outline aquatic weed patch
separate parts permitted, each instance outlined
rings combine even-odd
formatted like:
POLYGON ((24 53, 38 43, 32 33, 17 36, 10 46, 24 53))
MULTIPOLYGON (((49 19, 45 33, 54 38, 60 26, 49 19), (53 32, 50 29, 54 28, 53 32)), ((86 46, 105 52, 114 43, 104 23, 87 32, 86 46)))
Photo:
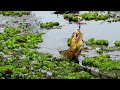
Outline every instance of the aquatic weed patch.
POLYGON ((116 42, 115 40, 115 44, 114 42, 115 46, 120 46, 120 40, 117 40, 116 42))
POLYGON ((101 15, 103 14, 99 15, 98 12, 90 12, 88 13, 81 14, 81 17, 86 20, 105 20, 109 18, 109 15, 101 15))
POLYGON ((42 38, 40 34, 31 34, 31 33, 27 33, 22 35, 14 35, 14 37, 11 37, 9 40, 6 41, 6 42, 2 42, 3 45, 5 45, 8 49, 15 49, 15 48, 19 48, 19 47, 29 47, 29 48, 34 48, 36 44, 43 41, 42 38), (4 44, 4 43, 6 43, 4 44), (5 44, 6 44, 6 45, 5 44))
POLYGON ((4 60, 3 60, 1 64, 2 66, 1 71, 0 69, 1 73, 1 77, 0 78, 3 79, 1 78, 10 79, 10 78, 17 79, 15 78, 20 79, 41 79, 51 77, 51 79, 68 79, 72 78, 76 79, 85 78, 83 79, 88 78, 95 78, 95 77, 86 72, 80 71, 75 71, 76 68, 79 68, 79 64, 78 63, 70 62, 66 59, 60 59, 52 58, 52 55, 48 54, 41 54, 38 52, 34 50, 30 50, 29 48, 24 48, 26 49, 21 49, 17 51, 22 55, 25 55, 25 57, 26 58, 22 59, 15 57, 11 57, 10 59, 4 60), (48 72, 51 72, 52 74, 50 77, 48 74, 48 72), (10 71, 9 72, 11 73, 4 73, 6 72, 10 71))
POLYGON ((76 15, 72 14, 64 14, 64 19, 70 20, 68 21, 70 22, 74 21, 72 22, 78 22, 78 17, 76 15))
POLYGON ((109 55, 102 55, 100 56, 94 57, 88 58, 90 57, 85 58, 85 60, 83 60, 82 64, 86 66, 95 67, 97 67, 100 71, 101 74, 104 74, 109 76, 109 78, 110 78, 117 78, 115 79, 120 78, 120 74, 119 71, 120 69, 120 61, 113 61, 110 57, 109 55), (115 76, 113 77, 114 76, 112 75, 116 73, 109 74, 111 73, 108 72, 114 72, 115 70, 117 74, 118 72, 119 74, 118 74, 114 75, 115 76))
POLYGON ((0 15, 1 14, 5 16, 17 16, 21 17, 23 15, 28 15, 30 13, 27 11, 0 11, 0 15))
POLYGON ((53 58, 51 54, 42 54, 35 50, 34 49, 35 45, 43 41, 42 38, 41 34, 35 34, 29 33, 19 34, 22 32, 23 28, 20 28, 6 27, 4 31, 5 32, 1 34, 0 39, 1 37, 1 43, 0 41, 1 46, 0 47, 0 52, 1 50, 2 54, 0 54, 0 62, 1 60, 0 67, 0 78, 3 79, 45 79, 49 78, 54 79, 68 79, 72 78, 77 79, 83 78, 86 79, 91 78, 95 78, 95 77, 86 72, 84 72, 81 70, 75 71, 77 70, 75 69, 80 67, 78 63, 71 62, 70 63, 68 59, 59 59, 53 58), (7 36, 4 36, 5 35, 7 36))
MULTIPOLYGON (((39 70, 41 69, 47 71, 51 71, 52 73, 52 74, 51 78, 55 78, 59 79, 59 78, 63 79, 68 77, 66 76, 71 73, 72 74, 74 67, 75 69, 75 64, 70 64, 69 62, 65 61, 58 61, 58 60, 53 62, 53 61, 50 60, 53 60, 53 59, 50 58, 51 56, 47 54, 43 54, 39 55, 39 58, 35 59, 34 56, 36 56, 35 51, 32 51, 28 54, 24 53, 28 56, 25 59, 17 60, 17 58, 11 58, 7 60, 4 60, 1 64, 2 66, 0 68, 0 74, 1 72, 0 78, 3 79, 3 78, 6 79, 13 79, 11 78, 16 79, 41 79, 46 78, 48 77, 47 72, 43 72, 39 70)), ((69 75, 69 77, 74 78, 78 77, 80 78, 79 74, 76 73, 74 77, 74 75, 72 76, 69 75)), ((85 78, 88 76, 83 77, 85 78)), ((88 75, 89 77, 89 72, 88 75)), ((82 75, 84 76, 83 73, 82 75)), ((54 61, 55 59, 56 60, 55 58, 54 61)))
POLYGON ((120 47, 116 46, 111 46, 113 47, 105 47, 100 49, 100 51, 107 52, 119 51, 120 49, 120 47))
POLYGON ((9 27, 5 27, 4 32, 6 35, 10 36, 14 36, 16 34, 20 33, 20 28, 9 27))
POLYGON ((106 40, 95 40, 94 38, 90 38, 89 40, 85 42, 87 46, 88 44, 89 46, 96 45, 103 45, 108 46, 109 44, 110 43, 106 40))
MULTIPOLYGON (((84 13, 80 15, 79 16, 81 16, 82 19, 80 20, 105 20, 109 18, 109 15, 101 15, 103 14, 99 15, 98 12, 90 12, 88 13, 84 13)), ((72 14, 64 14, 64 19, 68 20, 70 22, 78 22, 78 21, 78 15, 72 14)))
POLYGON ((59 22, 48 22, 44 23, 41 23, 40 26, 42 28, 52 29, 54 26, 59 26, 59 22))
POLYGON ((23 33, 25 28, 26 30, 26 28, 18 26, 18 28, 12 27, 5 27, 4 32, 5 33, 0 33, 0 37, 1 43, 0 41, 1 44, 0 49, 2 50, 6 48, 9 49, 13 49, 21 47, 25 48, 24 47, 34 48, 34 46, 38 43, 42 42, 43 41, 42 38, 41 34, 37 33, 37 34, 28 33, 28 32, 21 34, 22 31, 23 33))

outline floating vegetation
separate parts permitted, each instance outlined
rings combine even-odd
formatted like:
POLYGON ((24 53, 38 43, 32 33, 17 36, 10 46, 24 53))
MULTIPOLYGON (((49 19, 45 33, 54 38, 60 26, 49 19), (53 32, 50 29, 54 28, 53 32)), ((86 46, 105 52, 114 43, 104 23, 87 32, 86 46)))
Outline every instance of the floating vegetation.
POLYGON ((46 23, 41 23, 40 26, 42 28, 52 29, 54 26, 59 26, 59 23, 57 22, 48 22, 46 23))
POLYGON ((89 40, 85 42, 87 46, 88 44, 89 46, 94 45, 103 45, 108 46, 109 44, 110 43, 106 40, 95 40, 94 38, 90 38, 89 40))
POLYGON ((78 17, 76 15, 72 14, 64 14, 64 19, 70 20, 68 21, 70 22, 74 21, 72 22, 78 22, 78 17))
POLYGON ((59 59, 53 58, 54 57, 50 54, 42 54, 35 50, 34 48, 37 43, 41 43, 43 41, 40 33, 35 34, 26 32, 27 33, 19 34, 26 28, 18 26, 20 27, 16 28, 12 27, 7 27, 4 29, 4 33, 0 33, 0 42, 1 46, 0 47, 0 52, 3 54, 0 54, 0 62, 1 60, 0 67, 0 79, 49 79, 88 79, 92 79, 97 78, 87 73, 89 72, 85 72, 82 70, 78 70, 77 72, 76 68, 79 68, 79 64, 74 62, 69 62, 69 60, 64 58, 63 59, 59 59))
POLYGON ((30 13, 27 11, 0 11, 0 15, 1 14, 5 16, 17 16, 21 17, 23 15, 28 15, 30 13))
POLYGON ((102 54, 103 54, 103 50, 97 50, 97 53, 102 54))
POLYGON ((111 72, 115 71, 116 69, 116 73, 117 73, 118 73, 119 72, 119 76, 118 74, 115 75, 114 78, 112 75, 114 74, 116 74, 114 73, 111 75, 109 73, 107 75, 110 77, 108 78, 113 78, 117 79, 118 77, 119 79, 120 73, 119 71, 120 71, 120 61, 113 61, 110 57, 110 55, 106 54, 107 55, 103 55, 89 58, 90 57, 85 58, 85 60, 83 60, 82 64, 86 66, 95 67, 97 67, 100 71, 100 73, 105 74, 105 72, 111 72))
POLYGON ((90 12, 88 13, 81 14, 81 17, 86 20, 105 20, 109 18, 109 15, 101 15, 103 14, 99 15, 98 12, 90 12))
POLYGON ((9 27, 5 27, 4 32, 6 35, 10 36, 14 36, 16 34, 20 33, 20 29, 19 28, 9 27))
MULTIPOLYGON (((103 14, 99 15, 98 12, 91 12, 87 13, 84 13, 78 16, 81 16, 82 20, 105 20, 109 18, 109 15, 101 15, 103 14)), ((69 21, 69 22, 73 21, 74 22, 78 22, 78 17, 77 16, 79 15, 71 14, 64 14, 64 19, 70 20, 69 21)))
POLYGON ((1 65, 0 70, 1 75, 0 76, 1 80, 2 78, 9 79, 41 79, 46 78, 50 75, 47 74, 47 72, 51 72, 52 74, 50 76, 51 78, 56 79, 81 79, 79 78, 84 79, 86 79, 95 78, 95 77, 86 72, 82 71, 77 71, 74 69, 79 68, 79 64, 72 62, 68 62, 68 60, 66 59, 60 59, 52 58, 52 55, 48 54, 41 54, 34 50, 31 50, 27 48, 22 49, 17 51, 23 55, 25 55, 25 57, 26 58, 22 59, 15 57, 11 57, 11 58, 7 60, 3 60, 0 65, 1 65), (35 77, 32 76, 36 75, 35 76, 35 77))
POLYGON ((114 42, 115 46, 120 46, 120 40, 117 40, 116 42, 115 40, 115 44, 114 42))

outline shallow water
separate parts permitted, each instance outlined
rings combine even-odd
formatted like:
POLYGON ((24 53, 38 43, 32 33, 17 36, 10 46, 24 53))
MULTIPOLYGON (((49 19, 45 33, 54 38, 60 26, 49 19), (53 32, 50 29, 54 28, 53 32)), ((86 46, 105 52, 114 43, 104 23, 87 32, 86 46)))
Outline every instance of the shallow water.
MULTIPOLYGON (((54 55, 56 57, 60 57, 59 51, 66 50, 70 47, 67 46, 67 40, 72 34, 77 28, 78 30, 78 25, 75 23, 71 24, 70 25, 68 21, 63 18, 63 15, 59 15, 53 14, 53 11, 31 11, 31 15, 24 15, 21 17, 13 16, 15 17, 9 17, 0 15, 0 25, 3 24, 5 26, 17 26, 21 24, 19 23, 28 23, 32 24, 29 26, 33 29, 32 32, 35 33, 40 32, 44 32, 46 33, 42 35, 43 37, 43 42, 37 45, 41 47, 42 48, 36 49, 40 52, 45 53, 50 53, 54 55), (62 29, 53 29, 49 30, 40 28, 39 24, 42 22, 51 22, 49 21, 58 22, 59 22, 62 27, 62 29), (17 23, 13 23, 14 21, 18 21, 17 23)), ((83 37, 84 41, 86 41, 91 38, 100 39, 104 39, 109 41, 109 46, 114 46, 114 42, 117 40, 120 40, 120 29, 119 31, 120 26, 120 22, 114 22, 110 23, 102 21, 82 21, 86 23, 86 25, 82 25, 81 28, 82 34, 83 32, 83 37)), ((95 50, 91 50, 93 51, 85 52, 86 56, 90 57, 98 55, 100 55, 95 52, 95 50)), ((116 54, 119 54, 119 50, 118 52, 109 52, 112 58, 116 59, 120 59, 120 56, 116 54)), ((4 27, 0 27, 0 32, 3 32, 4 27)))
MULTIPOLYGON (((41 47, 42 48, 38 49, 39 52, 43 52, 46 53, 46 52, 54 54, 54 56, 60 56, 58 51, 65 50, 69 48, 67 45, 67 40, 70 36, 71 38, 72 33, 77 29, 78 29, 78 25, 75 23, 71 24, 70 25, 68 21, 63 18, 63 15, 58 15, 58 16, 55 14, 51 14, 54 12, 50 11, 33 11, 32 14, 33 14, 37 17, 41 18, 41 22, 48 22, 50 21, 59 22, 61 26, 62 24, 62 29, 54 29, 50 30, 45 34, 43 36, 43 43, 39 44, 41 47)), ((114 43, 115 41, 120 39, 120 32, 119 27, 120 29, 120 22, 114 22, 110 23, 102 21, 82 21, 86 23, 86 25, 82 25, 81 30, 83 34, 83 39, 86 41, 91 38, 100 39, 104 39, 109 41, 109 46, 114 46, 114 43)), ((94 52, 91 51, 85 54, 89 54, 87 55, 90 56, 99 55, 94 52)))

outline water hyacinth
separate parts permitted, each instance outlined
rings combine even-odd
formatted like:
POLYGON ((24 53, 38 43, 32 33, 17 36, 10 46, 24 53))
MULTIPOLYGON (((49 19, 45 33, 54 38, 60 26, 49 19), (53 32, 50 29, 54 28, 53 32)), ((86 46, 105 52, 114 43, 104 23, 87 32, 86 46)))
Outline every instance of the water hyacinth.
POLYGON ((59 26, 59 22, 48 22, 44 23, 41 23, 40 26, 42 28, 52 29, 54 26, 59 26))

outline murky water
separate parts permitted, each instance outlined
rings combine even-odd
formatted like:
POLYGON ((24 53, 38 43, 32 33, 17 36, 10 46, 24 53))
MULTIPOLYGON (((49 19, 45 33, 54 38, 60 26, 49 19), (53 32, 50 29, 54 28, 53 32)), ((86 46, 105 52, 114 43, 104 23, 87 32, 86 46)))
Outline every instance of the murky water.
MULTIPOLYGON (((53 21, 57 22, 56 21, 60 23, 61 26, 62 24, 62 29, 53 29, 48 32, 47 33, 43 35, 43 43, 39 44, 41 47, 42 48, 38 49, 39 52, 43 52, 46 53, 46 52, 54 54, 54 56, 59 57, 60 55, 58 51, 63 50, 65 50, 69 48, 67 45, 67 40, 70 36, 71 38, 72 33, 77 29, 78 29, 78 25, 75 23, 71 24, 70 25, 68 21, 63 18, 63 15, 58 15, 58 16, 51 11, 35 11, 33 12, 32 12, 35 16, 41 18, 41 22, 46 22, 53 21)), ((82 25, 81 30, 83 34, 83 39, 86 41, 91 38, 100 39, 104 39, 109 41, 109 46, 114 46, 114 43, 115 41, 120 39, 120 29, 119 31, 120 26, 120 22, 115 22, 111 23, 100 21, 82 21, 86 23, 86 25, 82 25)), ((86 52, 87 56, 95 56, 100 54, 96 54, 94 50, 92 51, 91 51, 87 53, 86 52)))
MULTIPOLYGON (((30 27, 32 28, 34 32, 43 32, 47 33, 43 35, 43 42, 37 45, 41 47, 42 48, 36 49, 40 52, 45 53, 50 53, 57 57, 60 57, 59 51, 68 49, 69 47, 67 45, 67 40, 72 34, 77 28, 78 30, 78 25, 75 23, 71 24, 70 25, 68 21, 63 18, 63 15, 59 15, 53 14, 53 11, 32 11, 31 15, 24 15, 21 17, 13 16, 15 17, 0 16, 0 24, 4 24, 6 26, 10 25, 11 26, 17 26, 21 24, 19 23, 30 23, 30 27), (59 22, 62 27, 62 29, 54 29, 48 30, 40 28, 39 24, 42 22, 51 22, 49 21, 58 22, 59 22), (19 22, 13 23, 10 22, 14 22, 17 21, 19 22)), ((109 46, 114 46, 114 42, 117 40, 120 40, 120 22, 114 22, 110 23, 101 21, 82 21, 86 23, 86 25, 82 25, 81 30, 83 34, 83 39, 86 41, 91 38, 100 39, 104 39, 109 41, 109 46)), ((119 52, 119 51, 117 52, 109 52, 114 59, 120 59, 119 52)), ((94 50, 89 52, 83 52, 87 55, 85 56, 94 56, 98 55, 94 50)), ((5 27, 1 27, 0 30, 1 33, 5 27)))

